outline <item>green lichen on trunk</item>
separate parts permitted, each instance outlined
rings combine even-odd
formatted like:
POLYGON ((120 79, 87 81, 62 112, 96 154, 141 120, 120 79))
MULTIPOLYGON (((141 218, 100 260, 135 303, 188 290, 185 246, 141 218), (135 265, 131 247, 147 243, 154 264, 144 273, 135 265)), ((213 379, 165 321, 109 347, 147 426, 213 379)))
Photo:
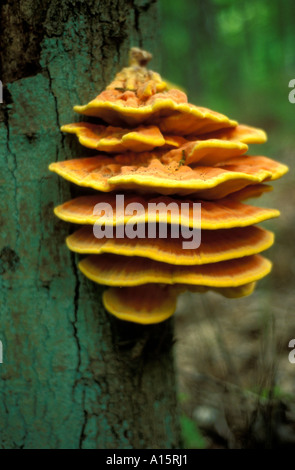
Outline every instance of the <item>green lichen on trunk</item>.
MULTIPOLYGON (((99 93, 118 69, 126 64, 129 47, 139 45, 156 53, 157 8, 154 1, 115 1, 49 0, 38 2, 31 0, 6 0, 1 3, 1 64, 0 77, 4 84, 4 103, 0 105, 1 228, 0 249, 0 339, 3 344, 3 362, 0 366, 1 381, 0 394, 0 448, 175 448, 179 446, 179 435, 172 348, 173 331, 171 322, 147 327, 121 322, 106 313, 101 304, 101 288, 83 277, 77 269, 77 258, 67 250, 64 241, 71 229, 70 225, 55 219, 52 207, 70 198, 76 189, 48 171, 48 163, 77 156, 83 152, 71 136, 63 137, 59 130, 60 125, 75 120, 72 105, 85 103, 99 93)), ((152 64, 157 69, 157 59, 152 64)))

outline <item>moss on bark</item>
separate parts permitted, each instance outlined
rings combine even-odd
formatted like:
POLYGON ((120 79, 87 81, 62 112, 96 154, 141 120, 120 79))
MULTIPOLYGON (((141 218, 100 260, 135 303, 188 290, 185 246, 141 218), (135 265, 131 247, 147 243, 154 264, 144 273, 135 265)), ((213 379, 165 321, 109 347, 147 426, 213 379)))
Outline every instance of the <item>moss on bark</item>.
MULTIPOLYGON (((0 339, 3 344, 3 362, 0 366, 1 381, 0 420, 0 448, 174 448, 179 446, 179 435, 172 348, 173 333, 171 323, 145 327, 121 322, 106 313, 101 304, 101 288, 83 277, 77 270, 77 260, 66 248, 64 241, 71 229, 70 225, 57 220, 53 214, 53 207, 70 198, 74 188, 48 171, 49 162, 77 156, 83 152, 71 136, 63 138, 58 126, 74 120, 73 105, 86 102, 101 91, 117 70, 126 64, 129 47, 137 44, 156 53, 157 7, 154 1, 92 0, 68 0, 61 2, 54 0, 4 0, 1 4, 1 64, 0 77, 4 85, 4 103, 0 105, 1 227, 0 250, 0 339)), ((157 69, 157 59, 152 64, 157 69)))

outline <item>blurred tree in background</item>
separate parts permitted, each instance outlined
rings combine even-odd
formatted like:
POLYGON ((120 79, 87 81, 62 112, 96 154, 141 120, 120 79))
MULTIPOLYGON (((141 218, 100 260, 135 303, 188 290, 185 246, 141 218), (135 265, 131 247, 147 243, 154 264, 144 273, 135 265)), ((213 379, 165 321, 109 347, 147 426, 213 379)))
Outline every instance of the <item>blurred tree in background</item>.
MULTIPOLYGON (((234 300, 222 299, 215 294, 184 297, 180 300, 176 317, 177 357, 181 395, 187 396, 182 406, 188 418, 194 420, 206 437, 208 447, 256 447, 271 448, 295 445, 295 366, 288 362, 288 343, 295 335, 294 307, 295 303, 295 251, 294 247, 295 201, 293 162, 294 158, 294 128, 295 106, 288 101, 290 79, 295 79, 295 2, 291 0, 172 0, 159 0, 161 19, 161 74, 169 81, 184 88, 190 102, 221 112, 242 123, 263 128, 268 133, 268 142, 262 146, 251 145, 249 153, 276 158, 290 166, 290 172, 281 180, 274 183, 274 192, 263 197, 259 204, 280 209, 281 217, 263 225, 276 233, 276 243, 266 254, 273 262, 273 272, 258 284, 256 291, 248 298, 234 300)), ((183 420, 183 433, 187 445, 198 438, 192 431, 191 422, 183 420)), ((203 443, 196 445, 203 448, 203 443)))
POLYGON ((295 77, 294 35, 295 21, 295 3, 291 0, 243 0, 238 2, 233 0, 160 0, 162 28, 162 75, 187 89, 190 101, 226 113, 242 121, 250 120, 252 124, 262 124, 272 127, 281 122, 291 125, 291 117, 295 109, 288 105, 288 84, 290 79, 295 77))

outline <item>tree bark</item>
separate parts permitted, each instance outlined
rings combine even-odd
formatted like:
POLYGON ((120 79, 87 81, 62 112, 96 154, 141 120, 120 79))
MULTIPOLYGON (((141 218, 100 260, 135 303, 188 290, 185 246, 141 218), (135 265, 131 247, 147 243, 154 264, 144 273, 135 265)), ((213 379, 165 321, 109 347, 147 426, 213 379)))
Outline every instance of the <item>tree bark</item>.
MULTIPOLYGON (((102 288, 83 277, 77 269, 77 258, 65 247, 65 239, 71 229, 70 224, 59 221, 53 214, 53 207, 71 198, 73 191, 70 184, 47 171, 50 162, 72 158, 83 153, 72 137, 62 137, 59 126, 76 120, 71 106, 87 102, 98 94, 122 66, 127 65, 128 50, 132 46, 144 47, 152 52, 157 52, 157 7, 155 1, 123 0, 65 0, 3 0, 1 4, 1 64, 0 77, 4 86, 4 103, 0 105, 1 201, 0 274, 1 290, 0 337, 3 347, 3 364, 1 364, 0 435, 1 448, 69 449, 86 448, 176 448, 180 445, 172 351, 173 329, 170 321, 155 326, 141 326, 119 321, 104 311, 101 301, 102 288)), ((157 70, 156 56, 152 67, 157 70)))

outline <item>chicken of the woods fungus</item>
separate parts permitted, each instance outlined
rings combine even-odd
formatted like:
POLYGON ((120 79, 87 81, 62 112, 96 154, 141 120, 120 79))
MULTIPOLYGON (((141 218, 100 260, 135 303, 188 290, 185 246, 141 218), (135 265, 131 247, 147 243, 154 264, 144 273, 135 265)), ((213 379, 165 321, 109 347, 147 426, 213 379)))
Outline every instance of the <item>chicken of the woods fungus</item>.
POLYGON ((199 293, 213 290, 227 297, 234 298, 251 294, 257 282, 271 271, 271 262, 260 254, 274 243, 274 234, 256 224, 279 215, 279 210, 248 205, 244 200, 257 197, 273 188, 266 183, 279 178, 288 170, 286 166, 264 156, 252 156, 247 153, 249 144, 263 144, 267 139, 263 130, 240 124, 214 111, 188 103, 186 93, 177 89, 171 89, 159 74, 145 68, 151 54, 133 47, 130 52, 130 66, 122 69, 104 91, 86 105, 73 107, 75 111, 91 119, 64 125, 60 130, 76 135, 82 145, 97 151, 95 156, 51 163, 49 169, 77 185, 97 190, 67 202, 55 208, 55 213, 59 218, 83 226, 67 238, 66 242, 69 249, 77 253, 89 255, 78 264, 82 273, 93 281, 109 287, 103 292, 103 303, 108 312, 123 320, 145 324, 157 323, 165 320, 174 313, 178 295, 186 290, 199 293), (192 227, 192 209, 194 202, 201 203, 201 244, 196 248, 184 248, 182 235, 171 237, 172 226, 192 227), (131 219, 134 226, 153 223, 158 234, 162 224, 169 225, 165 237, 129 237, 124 233, 117 237, 115 228, 124 227, 131 219), (105 229, 111 229, 112 236, 96 237, 94 228, 101 220, 105 229), (129 215, 125 210, 129 203, 141 203, 143 210, 129 215), (93 210, 101 203, 113 208, 110 215, 93 210), (124 203, 117 207, 116 195, 124 195, 124 203), (149 203, 157 204, 154 212, 149 210, 149 203), (167 211, 170 203, 177 210, 167 211), (185 203, 185 210, 176 211, 185 203))

